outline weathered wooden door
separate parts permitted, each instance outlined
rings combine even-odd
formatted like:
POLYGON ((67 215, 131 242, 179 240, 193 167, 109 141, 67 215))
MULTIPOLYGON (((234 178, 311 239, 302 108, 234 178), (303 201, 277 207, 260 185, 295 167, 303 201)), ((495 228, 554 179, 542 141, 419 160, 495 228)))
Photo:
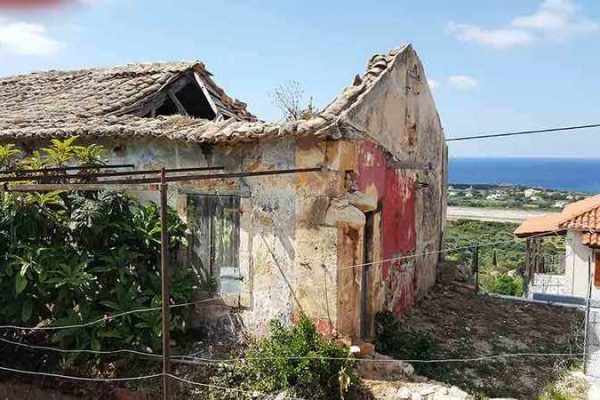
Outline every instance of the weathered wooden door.
MULTIPOLYGON (((360 334, 361 338, 366 339, 370 336, 371 332, 372 317, 370 311, 370 296, 369 292, 370 280, 369 278, 371 269, 371 265, 363 265, 361 272, 361 283, 360 287, 361 293, 360 324, 360 334)), ((374 223, 375 212, 368 212, 364 215, 366 216, 366 222, 364 227, 363 244, 363 259, 365 264, 373 262, 374 257, 373 253, 374 223)))

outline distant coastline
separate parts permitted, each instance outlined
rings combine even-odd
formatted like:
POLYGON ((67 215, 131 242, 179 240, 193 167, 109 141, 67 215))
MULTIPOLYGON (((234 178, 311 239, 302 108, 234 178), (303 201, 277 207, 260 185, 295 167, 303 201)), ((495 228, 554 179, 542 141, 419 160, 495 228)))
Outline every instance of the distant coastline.
POLYGON ((461 184, 483 186, 489 185, 496 186, 530 187, 566 191, 582 192, 590 194, 595 193, 600 193, 600 159, 566 158, 523 158, 519 157, 503 158, 473 158, 449 158, 449 184, 454 185, 461 184))

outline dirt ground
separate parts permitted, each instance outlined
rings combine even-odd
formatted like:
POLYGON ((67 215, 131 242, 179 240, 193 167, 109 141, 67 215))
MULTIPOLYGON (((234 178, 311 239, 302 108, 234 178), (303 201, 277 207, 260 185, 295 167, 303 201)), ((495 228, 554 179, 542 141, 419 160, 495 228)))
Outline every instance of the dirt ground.
MULTIPOLYGON (((413 332, 429 336, 433 343, 433 357, 441 359, 469 358, 510 353, 581 353, 583 340, 583 312, 576 309, 502 299, 485 295, 477 295, 467 288, 459 284, 436 285, 400 323, 403 328, 408 327, 413 332)), ((538 357, 518 356, 513 358, 466 362, 453 362, 441 364, 414 365, 418 373, 440 381, 457 386, 480 398, 509 397, 520 399, 537 399, 546 387, 556 382, 565 371, 577 365, 581 357, 538 357)))

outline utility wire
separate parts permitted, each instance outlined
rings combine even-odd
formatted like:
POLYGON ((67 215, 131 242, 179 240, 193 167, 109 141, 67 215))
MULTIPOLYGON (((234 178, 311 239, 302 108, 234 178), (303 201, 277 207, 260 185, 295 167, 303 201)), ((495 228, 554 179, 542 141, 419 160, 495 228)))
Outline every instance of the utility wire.
MULTIPOLYGON (((45 331, 67 329, 82 328, 91 326, 105 322, 109 323, 116 319, 121 318, 128 315, 153 311, 160 311, 162 307, 151 307, 149 308, 136 309, 110 315, 88 322, 78 324, 74 324, 57 326, 27 327, 12 325, 0 325, 0 329, 26 330, 33 331, 45 331)), ((218 299, 219 298, 211 298, 198 301, 171 305, 168 307, 175 308, 184 307, 211 301, 218 299)))
MULTIPOLYGON (((155 311, 161 310, 161 307, 150 307, 152 308, 137 309, 106 316, 102 318, 85 323, 57 326, 30 327, 26 327, 14 325, 0 325, 0 329, 26 330, 33 331, 45 331, 67 329, 82 328, 91 326, 105 322, 110 322, 116 319, 129 315, 137 313, 155 311)), ((433 251, 412 254, 365 263, 358 264, 337 268, 340 270, 344 270, 362 267, 372 265, 378 265, 393 261, 409 259, 427 255, 431 255, 443 253, 447 253, 471 248, 475 245, 469 245, 460 247, 450 248, 433 251)), ((170 308, 175 308, 188 306, 219 299, 217 298, 212 298, 199 301, 170 305, 170 308)), ((477 246, 484 247, 494 246, 501 244, 511 243, 520 239, 516 238, 510 240, 482 243, 477 246)), ((557 233, 563 230, 561 229, 553 231, 530 236, 527 238, 532 238, 546 236, 550 233, 557 233)))
POLYGON ((149 357, 158 358, 162 359, 162 355, 150 353, 128 349, 120 349, 108 351, 93 350, 85 349, 65 349, 53 347, 36 345, 32 345, 3 338, 0 338, 0 341, 5 343, 30 349, 35 350, 51 351, 65 353, 86 353, 102 355, 125 353, 140 355, 145 357, 149 357))
MULTIPOLYGON (((476 245, 479 247, 486 247, 495 246, 499 244, 503 244, 512 243, 522 239, 520 238, 513 238, 509 240, 472 244, 466 246, 442 249, 428 252, 423 252, 390 258, 371 262, 352 265, 338 268, 340 270, 352 269, 372 265, 383 264, 388 262, 401 260, 419 257, 419 256, 432 255, 443 253, 449 253, 461 250, 470 249, 476 245)), ((562 229, 546 232, 534 235, 528 236, 527 239, 547 236, 550 234, 557 234, 563 231, 562 229)))
POLYGON ((56 378, 79 381, 96 382, 117 382, 136 381, 156 378, 162 376, 162 374, 155 374, 142 376, 138 376, 126 378, 99 378, 81 377, 58 374, 33 371, 23 370, 0 366, 0 371, 10 372, 15 373, 29 375, 52 377, 56 378))
MULTIPOLYGON (((256 398, 256 396, 261 396, 264 398, 272 398, 273 394, 266 393, 257 391, 250 391, 237 388, 220 386, 209 384, 197 382, 187 379, 171 374, 167 374, 165 375, 171 378, 182 383, 209 388, 221 390, 229 392, 233 391, 239 393, 248 395, 252 398, 256 398)), ((285 399, 298 400, 304 400, 296 397, 290 397, 286 396, 285 399)))
POLYGON ((340 361, 347 360, 355 362, 372 363, 396 363, 400 362, 409 363, 436 363, 459 362, 469 362, 493 360, 498 359, 524 357, 560 357, 577 358, 581 357, 584 353, 502 353, 499 354, 466 358, 434 359, 378 359, 338 357, 309 356, 271 357, 249 357, 225 359, 210 359, 189 357, 188 359, 209 362, 207 361, 224 363, 231 362, 250 361, 273 360, 282 360, 280 359, 295 360, 311 359, 322 360, 338 360, 340 361))
POLYGON ((585 125, 571 126, 565 127, 551 128, 535 130, 530 130, 510 132, 494 134, 486 134, 480 135, 450 138, 446 139, 446 142, 459 141, 474 140, 490 138, 524 135, 544 133, 548 133, 568 131, 582 129, 595 128, 600 127, 600 124, 589 124, 585 125))

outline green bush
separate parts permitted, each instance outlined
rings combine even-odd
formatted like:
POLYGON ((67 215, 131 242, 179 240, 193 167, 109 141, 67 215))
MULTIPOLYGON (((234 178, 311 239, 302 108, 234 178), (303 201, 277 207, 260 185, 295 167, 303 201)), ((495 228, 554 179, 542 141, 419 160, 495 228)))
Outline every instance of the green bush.
POLYGON ((486 292, 519 297, 523 295, 523 281, 521 277, 514 277, 504 274, 502 274, 491 278, 491 280, 484 280, 482 283, 483 288, 486 292))
MULTIPOLYGON (((127 347, 145 350, 160 350, 160 311, 131 314, 110 322, 110 315, 125 311, 161 306, 160 265, 160 221, 158 207, 154 204, 143 204, 121 193, 109 192, 53 192, 49 193, 3 193, 0 198, 0 252, 2 259, 0 266, 0 322, 32 326, 40 324, 54 326, 78 324, 108 317, 105 322, 83 328, 48 331, 50 341, 66 348, 105 350, 127 347)), ((14 147, 0 146, 0 164, 7 166, 23 166, 41 167, 97 163, 102 152, 98 146, 80 147, 74 145, 72 138, 65 141, 54 141, 52 146, 28 158, 15 160, 20 154, 14 147)), ((173 274, 171 302, 190 302, 193 283, 185 269, 176 269, 173 274)), ((180 245, 184 244, 185 225, 171 209, 168 214, 171 253, 174 257, 180 245)), ((179 308, 172 311, 172 325, 175 338, 186 330, 186 309, 179 308)))
MULTIPOLYGON (((245 354, 242 360, 223 368, 212 381, 214 385, 233 387, 252 392, 275 393, 286 391, 291 395, 309 399, 339 399, 357 379, 353 371, 353 363, 349 356, 348 349, 320 336, 312 322, 307 317, 302 317, 297 325, 292 327, 285 327, 280 321, 274 320, 270 322, 270 332, 269 336, 256 342, 245 354)), ((218 390, 211 394, 211 400, 223 399, 223 392, 218 390)), ((232 399, 238 399, 236 392, 232 399)))

